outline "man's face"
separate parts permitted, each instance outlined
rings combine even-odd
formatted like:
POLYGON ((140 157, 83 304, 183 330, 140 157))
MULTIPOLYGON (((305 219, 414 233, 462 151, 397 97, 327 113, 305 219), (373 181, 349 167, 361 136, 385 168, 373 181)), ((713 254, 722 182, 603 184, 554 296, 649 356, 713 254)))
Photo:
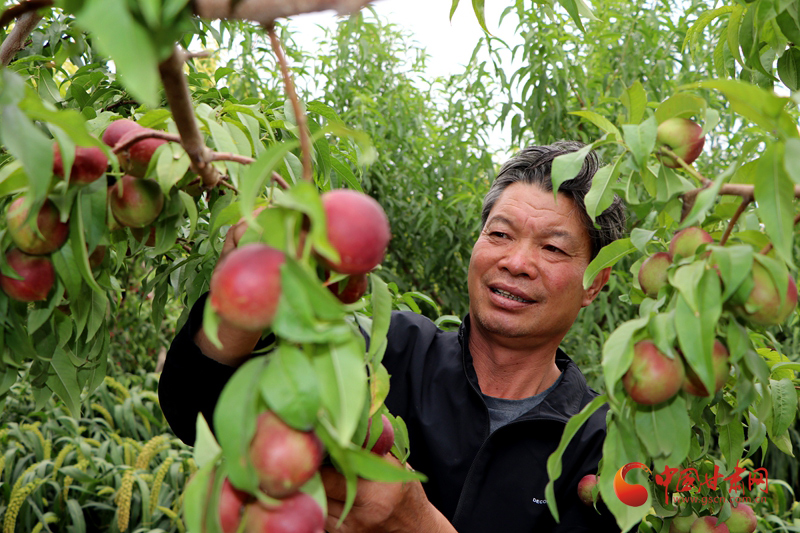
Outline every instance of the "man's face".
POLYGON ((552 193, 533 185, 514 183, 505 189, 489 213, 487 222, 473 248, 469 267, 468 282, 471 319, 480 332, 504 343, 516 338, 526 343, 544 344, 553 342, 557 345, 572 325, 580 309, 590 303, 602 287, 602 280, 585 291, 582 286, 583 275, 591 256, 591 243, 577 207, 566 195, 559 194, 557 204, 552 193))

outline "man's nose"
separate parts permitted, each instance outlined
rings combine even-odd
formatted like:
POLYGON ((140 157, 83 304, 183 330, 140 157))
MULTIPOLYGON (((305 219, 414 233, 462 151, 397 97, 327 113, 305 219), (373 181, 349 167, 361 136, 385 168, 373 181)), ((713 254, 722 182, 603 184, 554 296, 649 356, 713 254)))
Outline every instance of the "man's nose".
POLYGON ((538 259, 535 248, 527 244, 519 242, 508 248, 507 252, 500 260, 498 264, 499 267, 506 270, 514 276, 525 276, 532 279, 538 276, 538 259))

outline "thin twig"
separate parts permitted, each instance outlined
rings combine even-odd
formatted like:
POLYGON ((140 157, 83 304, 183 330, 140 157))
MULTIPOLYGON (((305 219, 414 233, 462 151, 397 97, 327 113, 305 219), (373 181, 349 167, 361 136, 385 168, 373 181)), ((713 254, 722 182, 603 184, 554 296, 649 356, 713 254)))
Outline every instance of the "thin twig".
POLYGON ((276 172, 273 172, 271 178, 275 183, 277 183, 282 190, 287 190, 291 187, 290 186, 285 180, 285 179, 276 172))
POLYGON ((752 196, 744 196, 741 202, 733 216, 730 220, 723 235, 720 240, 719 243, 720 246, 724 246, 728 239, 732 231, 734 226, 746 208, 753 200, 752 196))
POLYGON ((111 150, 116 154, 125 151, 138 142, 144 139, 150 138, 154 138, 166 140, 172 142, 180 143, 182 138, 178 135, 158 130, 148 129, 135 130, 131 135, 124 135, 111 150))
POLYGON ((103 109, 103 111, 110 111, 122 106, 129 105, 133 105, 138 106, 139 102, 135 100, 129 99, 122 99, 114 103, 110 104, 103 109))
POLYGON ((191 170, 198 174, 202 178, 203 186, 207 188, 214 187, 221 179, 220 173, 210 164, 211 151, 206 145, 198 126, 186 77, 183 71, 186 55, 183 51, 176 47, 171 55, 159 65, 159 72, 165 89, 165 93, 176 125, 180 134, 181 144, 189 157, 191 170))
POLYGON ((206 19, 234 19, 249 20, 264 24, 272 23, 277 18, 289 17, 304 13, 334 9, 341 15, 354 13, 371 2, 371 0, 252 0, 245 1, 236 0, 194 0, 192 4, 195 14, 206 19))
POLYGON ((40 8, 49 7, 54 4, 53 0, 26 0, 5 10, 0 16, 0 28, 2 28, 9 24, 12 20, 20 18, 27 14, 34 12, 40 8))
POLYGON ((282 49, 281 43, 276 33, 274 24, 268 24, 266 27, 270 40, 272 48, 280 65, 281 70, 284 81, 286 94, 291 102, 294 111, 296 123, 298 128, 302 158, 303 178, 308 181, 312 181, 311 153, 311 146, 309 133, 307 123, 307 118, 301 107, 289 69, 287 61, 282 49))
POLYGON ((236 187, 223 178, 218 183, 218 185, 228 188, 235 192, 238 196, 239 192, 236 187))
POLYGON ((34 11, 31 11, 20 16, 15 25, 0 47, 0 63, 3 67, 8 66, 16 54, 23 49, 28 38, 31 33, 36 27, 43 17, 34 11))
POLYGON ((250 164, 256 161, 255 159, 250 157, 238 154, 227 152, 213 152, 210 161, 231 161, 240 163, 245 164, 250 164))
POLYGON ((682 158, 677 155, 670 149, 665 146, 659 147, 659 153, 670 157, 677 161, 681 167, 703 184, 707 186, 711 184, 711 180, 710 180, 701 174, 689 164, 685 162, 682 158))

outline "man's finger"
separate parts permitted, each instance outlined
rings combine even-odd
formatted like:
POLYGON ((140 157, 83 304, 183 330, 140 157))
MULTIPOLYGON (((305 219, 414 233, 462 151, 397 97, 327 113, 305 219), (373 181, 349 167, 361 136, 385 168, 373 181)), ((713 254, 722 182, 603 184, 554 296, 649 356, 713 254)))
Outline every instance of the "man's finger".
POLYGON ((334 499, 344 501, 346 497, 346 480, 344 476, 337 471, 334 467, 329 466, 325 466, 320 469, 321 478, 327 495, 329 499, 334 499))

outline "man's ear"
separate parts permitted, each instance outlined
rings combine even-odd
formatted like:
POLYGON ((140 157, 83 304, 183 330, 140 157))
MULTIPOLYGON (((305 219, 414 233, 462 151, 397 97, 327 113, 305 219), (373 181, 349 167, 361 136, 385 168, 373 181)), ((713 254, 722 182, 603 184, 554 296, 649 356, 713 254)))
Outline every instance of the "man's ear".
POLYGON ((601 270, 596 276, 589 288, 585 290, 584 298, 582 302, 582 307, 586 307, 594 300, 601 290, 609 280, 611 267, 608 267, 601 270))

